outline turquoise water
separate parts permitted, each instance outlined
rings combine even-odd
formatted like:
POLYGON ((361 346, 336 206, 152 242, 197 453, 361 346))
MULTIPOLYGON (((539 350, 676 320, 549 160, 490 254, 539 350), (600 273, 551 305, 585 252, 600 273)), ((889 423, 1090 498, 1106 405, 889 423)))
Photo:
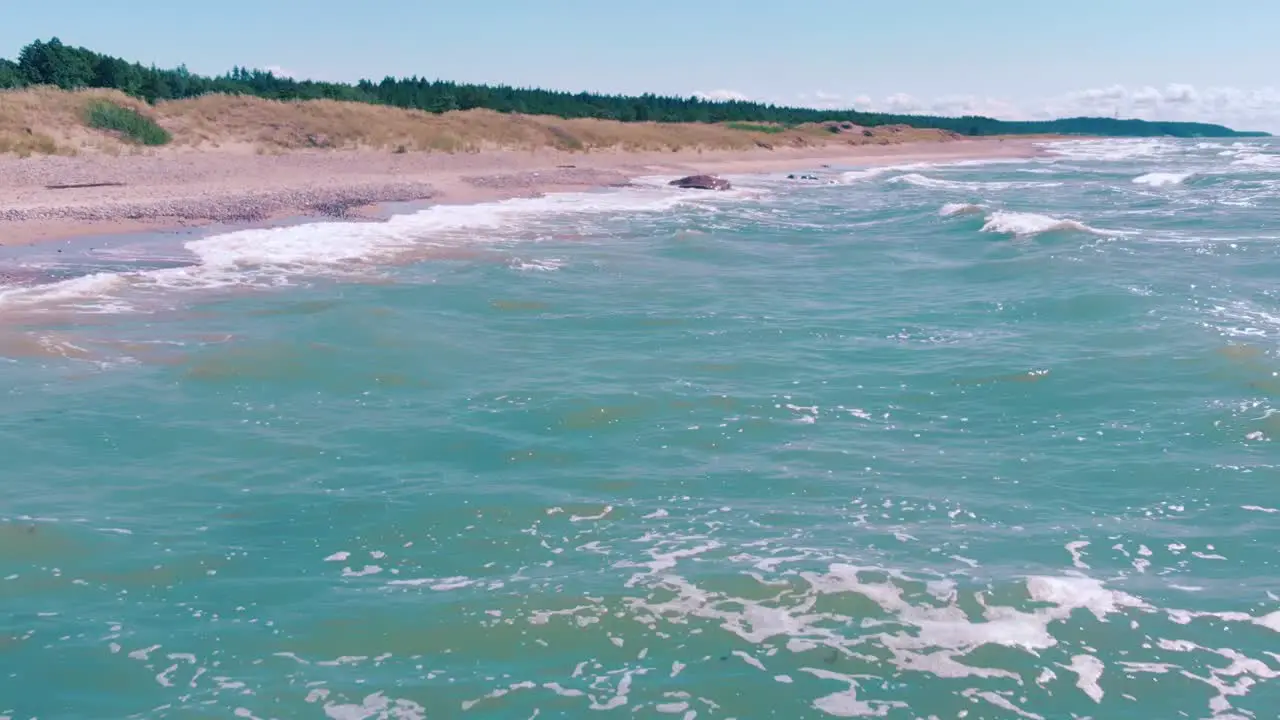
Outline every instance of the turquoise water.
POLYGON ((198 238, 125 238, 22 251, 0 259, 59 282, 0 290, 0 468, 0 718, 413 718, 496 717, 1272 718, 1280 704, 1280 410, 1280 145, 1154 141, 1064 143, 1040 160, 822 172, 823 183, 743 176, 731 194, 680 193, 657 186, 469 208, 435 208, 382 223, 308 225, 198 238))

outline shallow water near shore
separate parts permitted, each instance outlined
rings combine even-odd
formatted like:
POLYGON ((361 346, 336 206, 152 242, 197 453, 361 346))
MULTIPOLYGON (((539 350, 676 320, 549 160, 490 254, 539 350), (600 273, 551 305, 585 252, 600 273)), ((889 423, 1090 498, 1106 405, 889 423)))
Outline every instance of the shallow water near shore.
POLYGON ((103 253, 48 260, 39 247, 5 258, 32 273, 31 282, 0 288, 0 458, 0 661, 0 717, 505 718, 606 716, 984 718, 1271 717, 1280 703, 1280 288, 1280 144, 1145 140, 1064 142, 1037 160, 814 170, 818 181, 744 175, 733 194, 679 193, 659 185, 462 208, 429 208, 382 223, 317 223, 188 238, 137 238, 103 253))

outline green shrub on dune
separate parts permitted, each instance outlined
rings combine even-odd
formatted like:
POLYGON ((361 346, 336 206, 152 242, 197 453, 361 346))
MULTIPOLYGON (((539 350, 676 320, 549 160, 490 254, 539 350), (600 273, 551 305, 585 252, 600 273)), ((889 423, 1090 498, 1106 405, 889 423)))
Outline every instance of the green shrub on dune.
POLYGON ((105 101, 95 101, 86 108, 86 122, 91 127, 102 130, 119 132, 127 139, 143 145, 156 146, 167 144, 171 139, 171 134, 149 117, 129 108, 105 101))

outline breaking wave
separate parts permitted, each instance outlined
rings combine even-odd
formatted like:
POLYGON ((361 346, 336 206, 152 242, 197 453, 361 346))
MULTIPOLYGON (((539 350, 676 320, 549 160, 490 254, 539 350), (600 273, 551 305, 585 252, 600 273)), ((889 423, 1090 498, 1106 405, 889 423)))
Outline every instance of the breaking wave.
POLYGON ((1100 235, 1109 233, 1074 220, 1057 218, 1041 214, 1004 211, 996 211, 988 216, 982 228, 983 232, 1013 235, 1019 237, 1026 237, 1053 232, 1076 232, 1100 235))
POLYGON ((971 203, 947 203, 940 208, 939 213, 940 217, 950 217, 963 215, 978 214, 985 212, 987 208, 984 205, 971 203))
POLYGON ((1240 168, 1270 170, 1280 170, 1280 154, 1248 152, 1242 152, 1234 155, 1238 158, 1230 164, 1234 167, 1240 168))
POLYGON ((138 309, 130 302, 148 291, 205 290, 233 287, 272 287, 290 284, 300 277, 365 275, 386 263, 436 253, 462 250, 522 237, 521 233, 543 221, 571 217, 604 217, 661 212, 689 202, 737 200, 750 193, 678 190, 645 186, 610 192, 567 193, 470 205, 437 205, 412 214, 398 215, 381 222, 317 222, 280 227, 241 230, 186 242, 185 249, 191 256, 191 263, 175 267, 99 273, 45 284, 0 287, 0 308, 117 312, 138 309))
POLYGON ((917 173, 910 173, 893 178, 888 182, 910 184, 918 187, 934 189, 977 190, 996 191, 1023 188, 1045 188, 1062 186, 1061 182, 1042 182, 962 181, 928 177, 917 173))
POLYGON ((1179 185, 1196 174, 1192 172, 1177 173, 1171 172, 1152 172, 1134 178, 1131 183, 1156 187, 1161 187, 1179 185))
POLYGON ((926 163, 897 166, 887 166, 875 167, 841 173, 839 177, 840 182, 845 184, 875 178, 891 172, 899 171, 905 171, 933 167, 933 165, 926 163))

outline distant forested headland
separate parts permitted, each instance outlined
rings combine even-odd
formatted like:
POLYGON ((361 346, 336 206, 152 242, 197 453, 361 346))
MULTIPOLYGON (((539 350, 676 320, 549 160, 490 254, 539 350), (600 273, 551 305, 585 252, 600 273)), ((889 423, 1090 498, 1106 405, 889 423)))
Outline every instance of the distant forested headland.
POLYGON ((498 85, 476 85, 413 77, 364 80, 354 84, 311 81, 278 76, 267 71, 237 67, 217 78, 190 73, 184 66, 166 70, 67 45, 55 38, 23 46, 16 60, 0 59, 0 90, 50 84, 64 89, 113 88, 151 103, 215 93, 248 95, 277 100, 327 99, 385 105, 439 113, 479 108, 503 112, 578 118, 596 118, 630 122, 765 123, 787 126, 819 122, 846 121, 869 127, 898 124, 951 131, 970 136, 1026 134, 1047 134, 1140 137, 1159 136, 1190 137, 1266 136, 1262 133, 1239 132, 1220 125, 1184 122, 1156 122, 1131 119, 1077 117, 1046 121, 1003 121, 981 116, 945 117, 790 107, 744 101, 718 101, 647 94, 636 96, 575 93, 498 85))

